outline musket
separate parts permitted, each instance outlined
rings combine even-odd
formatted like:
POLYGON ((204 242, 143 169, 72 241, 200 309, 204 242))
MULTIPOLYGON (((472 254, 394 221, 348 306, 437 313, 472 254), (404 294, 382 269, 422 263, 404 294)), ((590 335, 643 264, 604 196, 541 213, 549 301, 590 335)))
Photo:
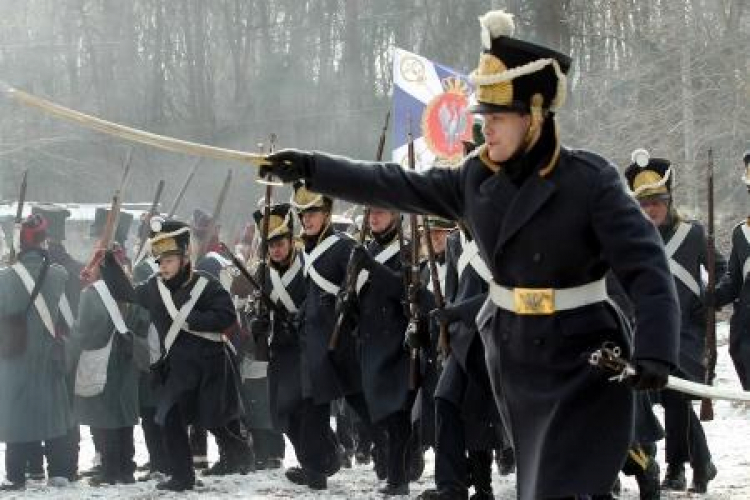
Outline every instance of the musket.
POLYGON ((229 249, 225 243, 219 242, 219 249, 221 254, 228 258, 236 268, 247 280, 250 284, 258 293, 258 297, 263 303, 264 307, 273 312, 275 316, 283 321, 290 321, 287 311, 279 306, 271 298, 262 288, 260 284, 253 276, 241 260, 229 249))
MULTIPOLYGON (((694 382, 670 375, 664 388, 710 400, 715 399, 733 401, 750 401, 750 391, 737 390, 694 382)), ((630 378, 637 375, 637 369, 627 360, 621 356, 621 348, 608 341, 603 347, 591 353, 588 362, 593 366, 604 369, 612 373, 611 381, 624 382, 630 378)))
MULTIPOLYGON (((263 210, 263 224, 261 230, 261 235, 259 253, 259 263, 258 267, 260 279, 260 287, 257 291, 257 296, 267 294, 268 238, 270 227, 271 198, 273 193, 273 182, 265 182, 265 192, 263 210)), ((258 361, 269 361, 268 342, 270 335, 270 331, 254 331, 252 332, 256 345, 256 354, 255 356, 258 361)), ((266 308, 263 301, 256 300, 255 312, 258 319, 269 320, 269 309, 266 308)), ((275 150, 276 134, 271 134, 269 141, 269 154, 273 154, 275 150)), ((262 324, 269 325, 265 320, 262 324)))
MULTIPOLYGON (((354 261, 352 252, 348 261, 346 269, 346 277, 342 293, 337 296, 336 310, 336 316, 332 333, 329 338, 328 351, 335 351, 338 344, 342 328, 344 321, 351 312, 357 292, 356 287, 359 274, 354 261)), ((376 161, 380 162, 382 160, 390 116, 390 109, 386 116, 385 122, 380 134, 376 155, 376 161)), ((363 211, 363 222, 357 240, 359 245, 363 245, 369 230, 369 217, 370 209, 366 206, 363 211)))
MULTIPOLYGON (((430 235, 430 226, 428 217, 424 216, 422 217, 425 239, 425 244, 427 249, 428 261, 433 287, 433 291, 437 308, 441 310, 445 309, 445 299, 442 291, 436 259, 434 247, 430 235)), ((444 360, 450 353, 450 344, 448 330, 448 324, 444 321, 439 321, 438 351, 444 360)))
POLYGON ((122 174, 119 185, 114 193, 101 240, 100 244, 103 249, 107 250, 111 249, 115 235, 119 220, 122 202, 122 192, 127 181, 130 172, 132 157, 132 148, 129 148, 127 151, 122 174))
POLYGON ((187 189, 191 183, 194 176, 198 168, 202 162, 204 158, 198 158, 194 163, 192 167, 190 172, 186 178, 181 188, 173 202, 171 207, 167 215, 167 218, 170 219, 174 216, 182 200, 187 189))
POLYGON ((229 188, 231 184, 233 173, 231 168, 228 172, 219 194, 218 198, 211 216, 205 239, 202 243, 200 250, 196 256, 200 257, 206 254, 207 248, 212 238, 217 224, 220 219, 224 204, 226 200, 229 188))
MULTIPOLYGON (((409 321, 405 335, 407 339, 407 345, 412 346, 410 353, 410 390, 418 390, 420 383, 419 348, 414 346, 420 345, 420 333, 421 318, 417 294, 420 284, 420 272, 419 263, 420 253, 419 248, 418 219, 416 214, 410 214, 411 251, 410 262, 405 268, 407 278, 405 279, 407 287, 406 291, 408 303, 409 321)), ((416 163, 413 136, 411 130, 411 117, 409 121, 407 136, 408 144, 407 162, 410 170, 416 170, 416 163)))
POLYGON ((23 220, 23 213, 27 189, 27 184, 28 170, 24 170, 19 190, 19 194, 13 230, 11 236, 11 242, 9 250, 9 263, 12 264, 16 261, 17 255, 16 244, 20 250, 20 239, 21 227, 23 220))
POLYGON ((134 262, 136 264, 144 258, 147 248, 147 242, 149 234, 149 223, 151 219, 158 211, 160 200, 165 184, 165 180, 159 180, 156 191, 149 209, 141 226, 141 231, 139 235, 138 254, 134 262))
MULTIPOLYGON (((716 260, 715 249, 714 204, 714 172, 713 151, 709 148, 707 166, 707 193, 708 209, 707 232, 707 256, 706 260, 707 274, 707 294, 710 298, 714 296, 716 282, 715 269, 716 260)), ((706 349, 705 356, 706 362, 705 383, 710 386, 714 382, 717 357, 716 326, 716 310, 712 299, 706 306, 706 349)), ((715 417, 711 398, 704 397, 701 401, 700 412, 700 421, 711 421, 715 417)))

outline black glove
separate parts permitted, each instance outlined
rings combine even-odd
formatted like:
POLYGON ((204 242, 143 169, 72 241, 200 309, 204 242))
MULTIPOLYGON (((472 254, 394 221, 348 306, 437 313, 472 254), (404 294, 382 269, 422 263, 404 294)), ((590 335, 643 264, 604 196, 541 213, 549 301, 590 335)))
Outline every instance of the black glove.
POLYGON ((460 311, 453 307, 447 307, 442 308, 435 308, 429 312, 429 319, 438 324, 446 323, 444 324, 449 325, 461 319, 460 311))
POLYGON ((369 271, 375 266, 375 260, 366 248, 362 244, 358 244, 353 247, 351 255, 351 261, 354 269, 358 271, 363 269, 369 271))
POLYGON ((284 182, 288 183, 307 178, 311 176, 314 168, 314 158, 311 152, 293 149, 284 149, 267 156, 271 165, 265 165, 260 168, 259 173, 260 177, 266 177, 272 175, 277 177, 284 182))
POLYGON ((636 375, 630 378, 633 389, 640 390, 655 390, 662 389, 666 386, 668 377, 671 370, 671 366, 665 362, 649 359, 635 360, 636 375))
POLYGON ((248 328, 252 335, 254 340, 261 338, 267 339, 270 334, 271 323, 267 317, 253 317, 248 323, 248 328))

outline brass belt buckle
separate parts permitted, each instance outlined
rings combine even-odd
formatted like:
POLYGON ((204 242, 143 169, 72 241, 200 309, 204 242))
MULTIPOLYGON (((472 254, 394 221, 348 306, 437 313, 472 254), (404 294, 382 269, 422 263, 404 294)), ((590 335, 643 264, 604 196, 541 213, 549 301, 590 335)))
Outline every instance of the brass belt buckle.
POLYGON ((554 289, 542 289, 514 288, 514 304, 516 314, 523 315, 550 315, 555 312, 554 289))

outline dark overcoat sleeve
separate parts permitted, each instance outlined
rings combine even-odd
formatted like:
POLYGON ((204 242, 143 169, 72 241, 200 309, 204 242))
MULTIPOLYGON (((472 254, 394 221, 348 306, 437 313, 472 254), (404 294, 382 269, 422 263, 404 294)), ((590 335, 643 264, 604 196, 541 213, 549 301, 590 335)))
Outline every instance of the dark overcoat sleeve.
POLYGON ((729 304, 739 297, 744 282, 743 267, 744 263, 740 261, 739 251, 735 236, 733 236, 733 244, 726 272, 722 275, 717 272, 717 285, 715 294, 716 305, 719 307, 729 304))
POLYGON ((355 161, 341 157, 319 153, 315 153, 314 158, 315 165, 308 181, 311 189, 343 200, 407 212, 435 215, 452 220, 457 220, 463 211, 462 181, 463 169, 433 168, 421 173, 404 169, 399 164, 355 161))
POLYGON ((615 168, 602 168, 598 174, 598 180, 590 195, 589 201, 594 230, 602 248, 602 254, 627 292, 633 304, 637 330, 634 342, 634 359, 656 359, 678 366, 680 311, 674 283, 660 239, 653 224, 647 220, 640 208, 626 191, 615 168))

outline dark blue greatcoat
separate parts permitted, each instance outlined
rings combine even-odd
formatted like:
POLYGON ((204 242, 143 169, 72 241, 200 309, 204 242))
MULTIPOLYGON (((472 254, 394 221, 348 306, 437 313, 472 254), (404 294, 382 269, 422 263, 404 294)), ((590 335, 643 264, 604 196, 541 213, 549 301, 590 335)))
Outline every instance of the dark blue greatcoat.
POLYGON ((451 352, 443 369, 434 396, 450 401, 460 409, 465 425, 466 447, 471 450, 491 449, 499 445, 500 429, 500 416, 493 399, 492 389, 484 360, 484 349, 480 339, 476 324, 476 317, 487 296, 488 285, 471 265, 467 265, 459 278, 458 261, 462 253, 461 236, 460 231, 455 231, 447 238, 446 263, 445 296, 447 306, 458 311, 460 319, 449 326, 451 352))
MULTIPOLYGON (((680 327, 679 368, 678 375, 697 382, 705 381, 706 316, 706 312, 703 301, 704 288, 701 269, 707 267, 707 239, 703 226, 694 221, 682 221, 690 226, 686 237, 672 257, 674 261, 688 272, 700 289, 700 294, 696 295, 675 273, 674 279, 681 311, 680 327)), ((666 245, 675 232, 677 227, 676 222, 658 228, 666 245)), ((722 276, 726 269, 726 261, 720 253, 716 252, 716 276, 722 276)))
MULTIPOLYGON (((363 391, 372 422, 376 423, 399 410, 408 410, 407 405, 409 393, 409 354, 404 345, 404 335, 409 320, 404 311, 405 289, 402 271, 403 264, 400 252, 396 253, 382 264, 376 261, 358 297, 359 318, 358 322, 359 342, 359 358, 361 369, 363 391)), ((366 246, 373 257, 385 249, 384 244, 372 239, 366 246)))
POLYGON ((727 272, 723 277, 717 276, 716 302, 719 307, 733 303, 733 312, 730 321, 729 352, 744 390, 750 390, 750 287, 746 278, 745 267, 750 258, 750 220, 742 222, 735 227, 732 234, 732 245, 727 272))
MULTIPOLYGON (((307 285, 306 298, 302 312, 302 324, 300 340, 302 354, 303 398, 312 398, 315 404, 328 403, 343 396, 358 393, 361 389, 361 381, 353 338, 346 332, 342 332, 335 354, 328 351, 329 340, 334 328, 335 318, 336 295, 329 293, 323 289, 308 275, 305 280, 307 285)), ((339 237, 338 241, 315 260, 314 266, 319 274, 336 286, 342 286, 345 278, 348 261, 355 241, 343 233, 329 229, 320 239, 321 243, 329 234, 336 233, 339 237)))
POLYGON ((611 267, 635 304, 637 331, 632 349, 612 305, 601 302, 548 315, 520 315, 487 303, 479 325, 494 393, 512 439, 518 463, 518 494, 523 499, 609 493, 630 446, 633 416, 633 390, 608 380, 609 375, 587 365, 587 355, 608 340, 624 346, 627 354, 677 365, 679 313, 675 289, 658 233, 626 190, 615 167, 591 152, 561 148, 553 169, 542 175, 539 166, 518 186, 500 169, 495 173, 474 153, 457 169, 434 168, 422 173, 404 170, 400 165, 361 162, 315 153, 308 181, 311 189, 342 199, 410 212, 426 213, 461 221, 475 238, 496 283, 509 288, 563 288, 583 285, 601 279, 611 267))

